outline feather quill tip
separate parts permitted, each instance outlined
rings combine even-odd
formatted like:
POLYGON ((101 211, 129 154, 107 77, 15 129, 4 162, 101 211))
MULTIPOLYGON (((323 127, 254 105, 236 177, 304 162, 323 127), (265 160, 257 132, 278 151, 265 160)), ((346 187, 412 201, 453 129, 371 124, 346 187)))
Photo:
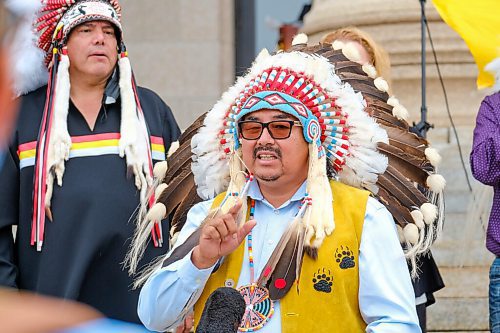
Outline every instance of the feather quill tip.
POLYGON ((308 40, 308 36, 306 34, 302 33, 295 35, 292 41, 292 45, 305 44, 307 44, 308 40))
POLYGON ((426 183, 429 189, 434 192, 439 193, 441 193, 444 189, 446 185, 446 181, 442 175, 438 174, 433 174, 428 177, 427 178, 426 183))
POLYGON ((164 179, 166 173, 168 169, 168 166, 167 161, 161 161, 156 163, 153 170, 153 174, 156 179, 164 179))
POLYGON ((176 141, 171 144, 167 154, 167 157, 170 157, 179 147, 179 141, 176 141))
POLYGON ((155 198, 157 202, 163 192, 168 186, 168 185, 164 183, 160 183, 155 190, 155 198))
POLYGON ((392 96, 387 100, 387 104, 393 107, 395 107, 400 104, 398 99, 396 97, 392 96))
POLYGON ((420 229, 424 228, 425 224, 424 223, 424 217, 423 213, 419 210, 414 210, 410 213, 416 226, 420 229))
POLYGON ((350 60, 354 62, 360 62, 361 58, 359 51, 356 48, 353 43, 347 43, 342 49, 342 53, 350 60))
POLYGON ((166 212, 166 206, 162 203, 155 203, 148 212, 145 218, 149 221, 160 221, 165 218, 166 212))
POLYGON ((415 224, 409 223, 404 227, 403 232, 405 238, 411 245, 415 245, 418 241, 419 237, 419 232, 418 228, 415 224))
POLYGON ((333 51, 334 50, 340 50, 344 48, 345 47, 345 43, 339 40, 335 40, 332 44, 333 51))
POLYGON ((400 104, 396 104, 398 105, 394 106, 392 112, 395 117, 401 120, 405 120, 406 121, 409 117, 409 113, 407 109, 403 106, 400 104))
POLYGON ((381 77, 379 77, 374 80, 374 84, 378 90, 384 92, 388 92, 389 88, 387 81, 381 77))
POLYGON ((362 70, 371 78, 374 79, 376 78, 378 74, 374 66, 370 64, 365 64, 362 66, 362 70))
POLYGON ((440 155, 436 149, 431 147, 429 147, 425 149, 425 155, 427 159, 428 159, 432 166, 437 167, 438 167, 442 159, 440 155))
POLYGON ((405 243, 405 238, 404 234, 403 229, 398 223, 397 226, 396 224, 398 237, 400 243, 403 244, 405 243))
POLYGON ((424 222, 428 225, 432 223, 437 219, 438 213, 438 209, 436 205, 429 203, 424 203, 420 208, 421 211, 423 215, 424 222))

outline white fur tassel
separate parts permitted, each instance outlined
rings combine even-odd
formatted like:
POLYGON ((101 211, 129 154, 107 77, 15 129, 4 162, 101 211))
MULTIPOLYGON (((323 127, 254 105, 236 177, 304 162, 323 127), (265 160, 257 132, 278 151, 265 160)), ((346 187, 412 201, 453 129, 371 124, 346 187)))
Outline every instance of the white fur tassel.
POLYGON ((421 211, 423 215, 424 222, 428 225, 432 223, 437 219, 438 215, 438 209, 436 205, 429 203, 424 203, 420 208, 421 211))
POLYGON ((148 148, 149 141, 140 120, 137 114, 137 106, 135 101, 135 97, 132 85, 132 73, 130 63, 128 57, 121 57, 118 62, 120 73, 120 78, 119 82, 122 107, 121 108, 121 122, 119 148, 120 158, 126 156, 127 166, 132 169, 135 176, 135 185, 140 191, 141 202, 144 202, 149 181, 149 171, 148 148))
POLYGON ((335 228, 334 216, 331 207, 333 199, 330 185, 326 173, 326 156, 318 157, 318 146, 314 143, 309 145, 309 168, 307 182, 307 192, 312 201, 312 205, 307 209, 310 213, 305 215, 304 222, 306 228, 305 245, 309 245, 315 248, 319 248, 326 236, 331 234, 335 228), (315 237, 311 244, 311 236, 315 237))
POLYGON ((69 105, 70 94, 69 59, 68 55, 60 54, 61 59, 58 65, 54 101, 53 116, 47 162, 47 189, 45 201, 45 206, 50 208, 50 202, 53 191, 52 187, 54 178, 56 179, 58 185, 62 186, 65 169, 65 161, 69 159, 69 154, 72 142, 67 127, 67 120, 69 105))
POLYGON ((429 147, 425 149, 425 155, 427 159, 428 159, 432 166, 437 167, 438 167, 442 159, 440 155, 436 149, 431 147, 429 147))
POLYGON ((444 177, 438 174, 432 174, 427 178, 426 183, 430 190, 437 193, 441 193, 444 189, 446 184, 444 177))
POLYGON ((389 88, 387 81, 381 77, 377 77, 374 81, 374 85, 375 85, 377 89, 383 92, 388 92, 389 88))
POLYGON ((419 232, 418 228, 415 224, 409 223, 404 227, 403 232, 405 238, 409 243, 413 245, 417 244, 417 243, 419 239, 419 232))
POLYGON ((306 34, 302 33, 295 35, 292 41, 292 45, 305 44, 307 44, 308 40, 308 36, 306 34))

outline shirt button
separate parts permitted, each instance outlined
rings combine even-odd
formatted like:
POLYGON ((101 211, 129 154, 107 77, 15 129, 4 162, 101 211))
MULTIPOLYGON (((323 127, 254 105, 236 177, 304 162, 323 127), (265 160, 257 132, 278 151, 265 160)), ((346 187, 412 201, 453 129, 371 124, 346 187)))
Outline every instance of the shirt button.
POLYGON ((279 215, 280 213, 281 212, 277 209, 274 209, 274 211, 275 215, 279 215))
POLYGON ((226 279, 224 285, 226 286, 224 287, 234 288, 235 282, 234 284, 234 280, 230 279, 226 279))
POLYGON ((201 281, 198 277, 195 281, 198 286, 201 282, 201 281))
POLYGON ((273 244, 273 240, 271 239, 269 239, 268 242, 269 245, 272 245, 273 244))

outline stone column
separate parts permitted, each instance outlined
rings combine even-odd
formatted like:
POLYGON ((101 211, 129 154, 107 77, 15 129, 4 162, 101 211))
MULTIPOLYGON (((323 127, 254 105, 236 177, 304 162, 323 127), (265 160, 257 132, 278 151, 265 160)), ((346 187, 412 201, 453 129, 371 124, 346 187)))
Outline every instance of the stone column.
MULTIPOLYGON (((469 190, 459 156, 458 147, 446 109, 444 96, 438 76, 430 43, 427 38, 427 97, 428 121, 436 127, 428 132, 428 138, 441 153, 443 160, 440 171, 447 179, 445 227, 442 238, 434 245, 433 253, 444 277, 447 288, 437 293, 438 303, 428 309, 428 328, 433 331, 446 330, 484 330, 488 328, 487 304, 488 266, 493 258, 484 247, 484 230, 480 222, 466 213, 479 204, 479 199, 475 200, 469 190)), ((354 25, 366 31, 389 52, 392 64, 392 80, 394 93, 408 109, 414 122, 420 121, 421 91, 421 53, 420 2, 416 0, 356 0, 342 1, 314 0, 312 9, 305 18, 302 31, 309 35, 310 42, 316 42, 327 32, 340 27, 354 25)), ((466 167, 469 174, 469 156, 476 113, 486 92, 477 90, 475 85, 477 70, 468 48, 459 36, 442 21, 431 2, 427 0, 426 13, 446 91, 453 120, 456 125, 466 167)), ((485 188, 470 177, 473 188, 477 191, 485 188)))
POLYGON ((195 118, 212 107, 222 94, 234 81, 234 17, 233 0, 211 0, 199 1, 193 0, 171 1, 145 0, 121 0, 123 11, 122 18, 126 43, 138 84, 152 89, 158 93, 172 109, 181 129, 185 129, 195 118))

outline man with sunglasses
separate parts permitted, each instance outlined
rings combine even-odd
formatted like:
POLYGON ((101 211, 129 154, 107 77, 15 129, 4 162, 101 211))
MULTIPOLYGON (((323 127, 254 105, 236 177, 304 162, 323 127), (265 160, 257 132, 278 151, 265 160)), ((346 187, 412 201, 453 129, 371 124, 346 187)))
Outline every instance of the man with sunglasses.
MULTIPOLYGON (((333 182, 328 183, 326 166, 317 160, 324 160, 324 150, 317 145, 319 121, 296 95, 271 88, 249 94, 233 114, 226 115, 228 128, 218 133, 228 133, 228 139, 221 139, 222 144, 234 137, 234 152, 229 148, 231 177, 227 192, 194 206, 187 215, 187 220, 171 252, 142 288, 138 308, 140 320, 151 330, 162 331, 176 326, 194 305, 196 326, 200 323, 201 311, 210 293, 220 286, 238 288, 246 301, 246 311, 238 331, 281 332, 383 332, 420 333, 409 274, 390 213, 366 192, 333 182), (296 220, 309 226, 311 216, 320 222, 306 231, 304 242, 307 255, 298 256, 303 269, 295 281, 290 281, 286 275, 297 266, 290 265, 282 278, 276 264, 273 257, 290 264, 298 260, 286 248, 282 253, 276 252, 288 242, 282 238, 296 220), (335 217, 334 237, 324 237, 332 211, 332 193, 335 217), (238 185, 239 163, 248 176, 242 188, 238 185), (179 253, 190 244, 197 244, 179 260, 179 253), (308 207, 325 208, 320 214, 308 207), (321 235, 325 240, 320 249, 317 245, 321 235), (355 225, 362 226, 362 237, 359 231, 355 225), (223 212, 225 203, 228 207, 227 214, 223 212), (234 196, 248 198, 234 200, 234 196), (330 185, 333 192, 328 196, 330 185)), ((328 136, 328 132, 337 127, 342 131, 344 120, 332 120, 323 127, 327 142, 341 141, 345 135, 328 136)), ((193 140, 194 152, 207 142, 205 135, 214 129, 207 126, 193 140)), ((219 102, 210 113, 223 110, 219 102)), ((206 124, 213 120, 208 113, 206 124)), ((238 107, 239 100, 230 105, 238 107)), ((332 174, 332 164, 327 173, 332 174)))

